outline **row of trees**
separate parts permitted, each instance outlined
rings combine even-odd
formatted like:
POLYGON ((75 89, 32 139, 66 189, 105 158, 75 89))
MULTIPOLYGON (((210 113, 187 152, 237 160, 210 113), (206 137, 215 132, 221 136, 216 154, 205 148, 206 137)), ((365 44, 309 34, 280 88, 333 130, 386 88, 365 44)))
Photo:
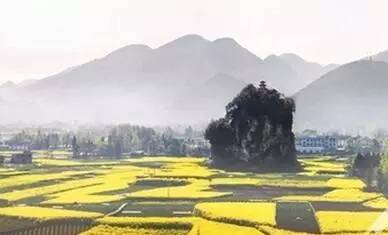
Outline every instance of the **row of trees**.
POLYGON ((377 189, 388 193, 388 153, 383 154, 377 153, 369 153, 363 154, 359 153, 355 158, 352 165, 351 172, 354 175, 362 178, 366 183, 370 189, 377 189))
POLYGON ((45 133, 38 129, 37 132, 26 131, 22 131, 13 136, 13 137, 5 142, 11 146, 29 146, 27 147, 33 150, 40 149, 58 148, 61 146, 65 146, 67 147, 71 145, 72 135, 69 133, 61 133, 57 132, 49 133, 45 133))
POLYGON ((379 166, 380 177, 379 178, 379 188, 386 193, 388 193, 388 153, 382 154, 379 166))
POLYGON ((169 127, 156 131, 155 129, 136 125, 123 124, 123 125, 103 127, 89 127, 81 128, 76 131, 58 131, 54 132, 38 130, 34 131, 20 131, 5 143, 11 146, 21 146, 33 150, 39 150, 72 149, 74 157, 80 157, 90 155, 115 156, 119 157, 125 153, 144 152, 144 153, 152 155, 156 154, 177 155, 194 154, 203 155, 209 152, 203 147, 196 149, 191 141, 195 132, 191 127, 186 128, 183 133, 178 134, 169 127), (186 134, 191 135, 186 138, 186 134))

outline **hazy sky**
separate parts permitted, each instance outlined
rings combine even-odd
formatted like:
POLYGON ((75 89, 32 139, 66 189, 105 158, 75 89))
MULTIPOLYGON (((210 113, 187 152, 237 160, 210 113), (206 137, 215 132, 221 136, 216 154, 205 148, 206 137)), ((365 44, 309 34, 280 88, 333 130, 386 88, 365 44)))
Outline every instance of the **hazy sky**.
POLYGON ((371 54, 388 49, 388 0, 230 0, 94 0, 0 0, 0 83, 9 80, 17 81, 40 78, 56 73, 70 66, 76 65, 103 56, 113 50, 129 44, 142 43, 155 47, 189 33, 199 34, 210 40, 222 37, 233 37, 242 45, 263 58, 270 54, 278 54, 286 52, 292 52, 300 55, 306 59, 322 63, 344 63, 371 54))

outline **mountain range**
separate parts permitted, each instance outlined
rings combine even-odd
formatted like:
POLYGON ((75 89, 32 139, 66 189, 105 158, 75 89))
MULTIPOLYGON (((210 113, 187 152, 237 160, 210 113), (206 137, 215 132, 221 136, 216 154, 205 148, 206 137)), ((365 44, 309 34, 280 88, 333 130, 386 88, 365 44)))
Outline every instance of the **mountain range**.
MULTIPOLYGON (((297 129, 307 126, 330 127, 328 119, 340 124, 339 119, 346 120, 346 114, 338 111, 346 104, 339 102, 339 88, 350 91, 342 94, 348 100, 353 100, 362 87, 355 87, 356 94, 351 92, 358 80, 368 84, 368 79, 383 80, 386 71, 379 67, 385 67, 386 63, 376 61, 388 61, 388 52, 384 52, 362 61, 341 66, 333 64, 325 66, 307 61, 295 54, 271 55, 262 59, 230 38, 223 38, 211 41, 197 35, 187 35, 156 48, 151 48, 146 45, 130 45, 119 49, 101 58, 68 69, 52 76, 19 84, 6 83, 0 87, 0 122, 28 121, 45 122, 55 120, 67 122, 76 120, 84 122, 128 122, 146 124, 201 123, 223 115, 225 105, 248 83, 258 84, 260 80, 265 80, 269 86, 273 87, 288 95, 294 95, 297 102, 296 123, 297 129), (326 112, 332 119, 325 116, 326 112)), ((359 120, 354 119, 355 124, 351 122, 343 124, 358 125, 359 120)), ((347 106, 354 103, 347 101, 347 106)), ((379 82, 383 87, 387 84, 379 82)), ((365 98, 369 102, 373 99, 365 98)))
POLYGON ((119 49, 101 58, 68 69, 55 75, 35 81, 29 84, 20 86, 7 83, 1 87, 0 108, 6 115, 0 116, 0 121, 6 122, 18 120, 33 121, 45 121, 56 120, 67 121, 78 120, 85 121, 159 123, 174 122, 185 123, 207 121, 211 118, 221 116, 228 101, 234 96, 248 83, 257 83, 261 80, 265 80, 272 86, 289 95, 294 93, 320 76, 336 67, 335 65, 324 66, 306 61, 294 54, 272 55, 262 59, 249 51, 230 38, 223 38, 211 41, 197 35, 187 35, 154 49, 144 45, 130 45, 119 49))

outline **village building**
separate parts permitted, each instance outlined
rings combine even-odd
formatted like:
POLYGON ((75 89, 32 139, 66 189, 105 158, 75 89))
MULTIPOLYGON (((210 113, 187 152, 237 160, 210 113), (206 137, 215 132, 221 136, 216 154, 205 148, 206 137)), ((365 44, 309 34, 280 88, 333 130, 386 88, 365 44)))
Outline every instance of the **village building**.
POLYGON ((300 153, 305 154, 324 153, 328 153, 337 151, 337 139, 334 137, 323 135, 325 136, 301 136, 296 138, 295 142, 296 150, 300 153))

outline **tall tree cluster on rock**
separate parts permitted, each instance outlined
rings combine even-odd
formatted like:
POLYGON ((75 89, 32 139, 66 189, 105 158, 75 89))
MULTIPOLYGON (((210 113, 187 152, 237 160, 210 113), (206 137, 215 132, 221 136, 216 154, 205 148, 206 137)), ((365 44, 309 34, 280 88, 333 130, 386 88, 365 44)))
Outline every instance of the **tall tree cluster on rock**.
POLYGON ((226 113, 225 117, 211 122, 208 126, 205 133, 205 138, 211 143, 212 163, 217 166, 231 166, 235 163, 247 163, 251 166, 269 166, 272 168, 296 167, 297 165, 294 137, 292 130, 293 120, 293 114, 295 110, 295 104, 292 98, 287 98, 276 90, 268 88, 263 80, 258 88, 251 84, 245 87, 226 107, 226 113))

